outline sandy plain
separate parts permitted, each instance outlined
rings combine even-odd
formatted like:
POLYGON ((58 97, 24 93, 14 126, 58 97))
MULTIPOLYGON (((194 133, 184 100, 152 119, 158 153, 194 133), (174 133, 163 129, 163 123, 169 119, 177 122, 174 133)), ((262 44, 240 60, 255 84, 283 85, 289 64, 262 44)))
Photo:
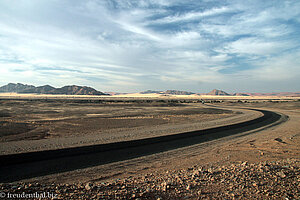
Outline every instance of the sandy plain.
POLYGON ((6 154, 53 149, 107 143, 146 138, 209 128, 251 119, 258 117, 260 113, 253 111, 241 111, 238 109, 220 109, 206 106, 201 103, 193 101, 186 101, 182 102, 177 100, 151 100, 131 101, 126 100, 110 101, 105 100, 97 101, 83 100, 61 99, 47 100, 43 99, 19 100, 6 100, 1 101, 0 110, 1 119, 0 138, 1 145, 0 154, 6 154))
POLYGON ((212 166, 229 165, 233 163, 247 162, 254 163, 264 161, 273 161, 290 158, 300 159, 300 150, 299 146, 300 138, 300 129, 299 125, 300 119, 300 102, 295 101, 293 102, 283 102, 279 103, 269 102, 241 103, 231 103, 227 102, 212 104, 228 109, 238 109, 241 107, 246 107, 270 110, 288 115, 289 119, 286 123, 264 130, 257 130, 250 134, 245 133, 245 136, 241 137, 230 136, 225 138, 166 152, 125 161, 118 162, 101 166, 64 173, 52 176, 52 175, 42 178, 45 182, 62 182, 62 183, 83 181, 81 182, 96 181, 113 180, 130 176, 137 176, 142 174, 155 173, 164 173, 165 171, 182 169, 194 166, 212 166))

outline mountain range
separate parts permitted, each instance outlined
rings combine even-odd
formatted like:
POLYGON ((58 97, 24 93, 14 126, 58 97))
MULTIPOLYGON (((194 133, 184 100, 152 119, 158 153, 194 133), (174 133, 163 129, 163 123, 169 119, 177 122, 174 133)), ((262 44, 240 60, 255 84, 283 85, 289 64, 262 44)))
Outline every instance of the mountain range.
POLYGON ((214 90, 210 91, 212 92, 206 93, 196 93, 185 91, 173 90, 159 91, 149 90, 141 92, 139 93, 142 94, 150 94, 152 93, 157 94, 174 95, 190 95, 194 94, 203 95, 218 95, 227 96, 231 95, 221 90, 214 89, 214 90))
POLYGON ((209 95, 216 95, 221 96, 219 95, 226 96, 292 96, 296 97, 300 96, 300 92, 281 92, 265 93, 236 93, 230 94, 225 92, 221 90, 220 90, 215 89, 210 92, 206 94, 209 95))
MULTIPOLYGON (((117 95, 126 94, 128 93, 105 92, 101 92, 91 87, 83 86, 71 85, 58 88, 48 85, 40 86, 36 87, 36 86, 19 83, 15 84, 16 83, 10 83, 1 87, 0 88, 0 93, 20 93, 47 94, 51 94, 74 95, 117 95)), ((186 91, 174 90, 159 91, 149 90, 139 93, 142 94, 151 94, 174 95, 203 95, 224 96, 295 96, 300 97, 300 92, 291 92, 257 93, 235 93, 231 94, 221 90, 215 89, 207 93, 195 93, 186 91)))
POLYGON ((36 87, 36 86, 19 83, 15 84, 16 83, 10 83, 1 87, 0 88, 0 93, 25 93, 46 94, 53 94, 74 95, 108 95, 93 88, 85 86, 79 86, 75 85, 65 86, 60 88, 56 88, 49 85, 47 85, 36 87))
POLYGON ((183 91, 175 90, 173 90, 159 91, 147 90, 148 91, 140 92, 140 94, 152 94, 150 93, 163 94, 178 95, 187 95, 196 94, 192 92, 183 91))
POLYGON ((142 94, 148 94, 152 93, 159 94, 164 94, 181 95, 189 95, 194 94, 199 95, 203 95, 222 96, 300 96, 300 92, 287 92, 261 93, 235 93, 231 94, 224 91, 222 90, 214 89, 208 93, 196 93, 184 91, 173 90, 161 91, 157 91, 149 90, 142 92, 139 93, 142 94))

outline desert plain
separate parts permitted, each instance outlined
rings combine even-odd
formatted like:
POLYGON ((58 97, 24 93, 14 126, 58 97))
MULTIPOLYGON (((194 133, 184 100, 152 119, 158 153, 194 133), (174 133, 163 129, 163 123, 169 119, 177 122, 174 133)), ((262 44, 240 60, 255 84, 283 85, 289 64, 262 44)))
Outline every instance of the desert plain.
MULTIPOLYGON (((92 145, 105 144, 164 136, 240 123, 261 117, 262 113, 254 109, 268 110, 285 116, 285 120, 280 123, 251 130, 228 136, 153 154, 119 161, 62 172, 4 182, 0 184, 1 191, 15 193, 52 192, 59 199, 295 199, 300 198, 300 146, 300 104, 299 97, 232 97, 179 95, 161 96, 141 95, 101 97, 50 95, 24 95, 8 94, 0 96, 0 155, 7 155, 92 145)), ((15 176, 12 171, 10 177, 15 176)))

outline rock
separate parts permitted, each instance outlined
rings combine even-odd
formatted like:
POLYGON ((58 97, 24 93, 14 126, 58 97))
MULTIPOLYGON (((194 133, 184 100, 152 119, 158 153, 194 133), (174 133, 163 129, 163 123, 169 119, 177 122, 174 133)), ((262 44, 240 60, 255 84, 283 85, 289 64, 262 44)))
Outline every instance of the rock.
POLYGON ((213 169, 212 168, 208 168, 207 172, 208 171, 210 173, 214 172, 213 171, 213 169))
POLYGON ((13 190, 14 190, 18 188, 18 187, 19 186, 15 185, 10 188, 13 190))
POLYGON ((287 176, 281 171, 276 173, 278 174, 277 175, 281 177, 281 178, 285 178, 287 176))
POLYGON ((91 190, 93 186, 93 184, 91 183, 87 183, 85 186, 86 191, 87 190, 91 190))
POLYGON ((198 170, 194 170, 193 173, 194 178, 195 177, 199 177, 200 175, 200 171, 198 170))
POLYGON ((189 183, 186 188, 186 190, 190 191, 189 190, 191 189, 191 185, 189 183))

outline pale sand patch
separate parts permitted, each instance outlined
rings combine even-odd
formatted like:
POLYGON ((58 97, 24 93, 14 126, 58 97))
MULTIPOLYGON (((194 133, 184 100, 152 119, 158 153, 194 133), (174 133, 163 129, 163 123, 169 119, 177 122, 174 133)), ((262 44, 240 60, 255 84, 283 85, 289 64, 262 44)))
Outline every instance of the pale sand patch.
POLYGON ((266 100, 299 100, 300 98, 300 97, 280 96, 226 96, 204 95, 199 95, 195 94, 189 95, 181 95, 159 94, 154 94, 156 93, 146 94, 132 93, 126 94, 114 95, 110 96, 106 95, 101 96, 99 95, 60 95, 38 94, 30 94, 8 93, 0 93, 0 97, 3 98, 12 99, 16 98, 25 99, 105 99, 103 100, 110 99, 136 99, 134 98, 143 99, 149 99, 147 98, 154 99, 196 99, 194 100, 201 99, 207 99, 230 100, 266 100))

